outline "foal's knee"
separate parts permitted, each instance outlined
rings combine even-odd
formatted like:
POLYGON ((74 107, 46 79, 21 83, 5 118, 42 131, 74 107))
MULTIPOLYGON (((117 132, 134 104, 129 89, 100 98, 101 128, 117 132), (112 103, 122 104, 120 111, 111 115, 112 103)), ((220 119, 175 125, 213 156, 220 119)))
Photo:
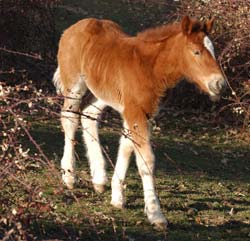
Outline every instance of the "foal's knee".
POLYGON ((155 163, 155 158, 153 152, 151 150, 146 152, 140 152, 140 150, 139 149, 136 155, 138 169, 141 176, 149 175, 153 175, 154 171, 155 163))

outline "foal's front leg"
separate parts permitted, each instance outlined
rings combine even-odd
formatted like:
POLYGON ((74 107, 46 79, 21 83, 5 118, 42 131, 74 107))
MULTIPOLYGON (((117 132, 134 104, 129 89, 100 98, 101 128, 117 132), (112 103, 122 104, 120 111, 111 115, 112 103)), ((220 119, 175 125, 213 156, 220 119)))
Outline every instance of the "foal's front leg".
POLYGON ((132 135, 132 138, 134 142, 134 149, 136 156, 136 161, 140 176, 142 180, 143 185, 145 208, 145 212, 151 224, 157 225, 155 226, 160 229, 166 229, 167 221, 162 213, 160 208, 160 204, 155 191, 153 173, 154 175, 154 170, 155 160, 154 155, 152 151, 149 138, 150 138, 150 134, 148 128, 147 119, 144 113, 139 109, 132 110, 131 107, 128 112, 125 112, 124 116, 127 122, 132 135))
POLYGON ((155 224, 158 228, 165 228, 167 223, 167 222, 164 216, 161 211, 159 201, 157 197, 154 185, 154 177, 153 179, 155 160, 154 155, 151 149, 151 147, 149 143, 144 143, 146 144, 139 146, 141 147, 135 145, 136 161, 139 172, 140 175, 142 180, 143 186, 144 196, 145 208, 145 212, 151 224, 155 224))

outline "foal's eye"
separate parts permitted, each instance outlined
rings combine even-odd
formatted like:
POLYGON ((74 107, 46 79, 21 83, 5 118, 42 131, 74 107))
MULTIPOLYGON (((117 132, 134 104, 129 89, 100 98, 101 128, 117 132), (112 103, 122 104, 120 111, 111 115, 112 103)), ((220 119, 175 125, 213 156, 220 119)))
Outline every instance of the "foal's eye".
POLYGON ((194 55, 198 56, 199 55, 202 53, 198 50, 195 50, 194 53, 194 55))

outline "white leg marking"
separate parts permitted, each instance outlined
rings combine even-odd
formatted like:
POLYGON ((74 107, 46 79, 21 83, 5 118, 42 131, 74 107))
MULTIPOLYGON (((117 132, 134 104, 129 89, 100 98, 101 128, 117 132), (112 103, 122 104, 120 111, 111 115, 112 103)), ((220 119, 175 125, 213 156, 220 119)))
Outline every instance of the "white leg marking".
POLYGON ((121 137, 117 160, 114 172, 112 179, 112 197, 111 204, 116 207, 118 208, 122 208, 125 206, 124 187, 124 182, 129 164, 130 160, 129 159, 131 154, 133 150, 133 143, 130 139, 127 132, 127 126, 125 123, 124 128, 124 135, 121 137))
POLYGON ((140 148, 135 145, 136 155, 136 161, 140 175, 142 179, 144 194, 145 208, 145 212, 151 224, 161 225, 165 225, 167 222, 164 216, 161 211, 160 206, 160 204, 155 191, 154 185, 154 181, 153 176, 155 159, 149 143, 148 143, 141 148, 140 148))
MULTIPOLYGON (((61 161, 61 167, 63 171, 63 175, 62 175, 64 183, 65 183, 68 188, 73 188, 73 187, 75 180, 75 173, 74 175, 75 164, 74 145, 75 133, 77 129, 79 121, 79 115, 71 112, 68 112, 66 108, 65 111, 63 109, 61 120, 62 124, 65 134, 65 139, 64 152, 63 157, 61 161)), ((71 104, 74 101, 70 101, 71 104)), ((79 105, 79 102, 78 104, 75 105, 79 105)))
POLYGON ((210 52, 214 59, 215 59, 215 55, 213 43, 212 42, 208 36, 205 36, 204 39, 204 45, 209 52, 210 52))
POLYGON ((102 111, 106 105, 101 100, 97 100, 97 101, 87 107, 83 110, 83 115, 81 119, 82 124, 83 128, 83 135, 87 150, 87 154, 89 161, 92 179, 93 184, 98 184, 102 185, 106 184, 107 180, 107 178, 105 168, 105 160, 103 156, 100 144, 98 133, 98 119, 102 111))
POLYGON ((64 182, 68 188, 73 188, 75 180, 75 156, 74 154, 75 146, 74 142, 75 138, 75 133, 78 127, 79 121, 79 114, 78 114, 82 96, 83 96, 86 90, 86 86, 83 79, 79 77, 79 80, 72 89, 68 92, 66 97, 65 95, 64 105, 61 114, 61 120, 62 126, 64 130, 65 136, 65 141, 64 152, 63 157, 61 161, 61 167, 63 171, 62 177, 64 182))

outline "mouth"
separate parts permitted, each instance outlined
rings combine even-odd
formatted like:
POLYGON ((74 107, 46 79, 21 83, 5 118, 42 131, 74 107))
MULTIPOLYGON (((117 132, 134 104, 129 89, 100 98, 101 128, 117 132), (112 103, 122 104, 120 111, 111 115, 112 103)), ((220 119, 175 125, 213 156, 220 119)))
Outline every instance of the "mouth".
POLYGON ((220 100, 221 97, 220 94, 214 93, 210 91, 209 96, 209 97, 212 102, 216 102, 220 100))

